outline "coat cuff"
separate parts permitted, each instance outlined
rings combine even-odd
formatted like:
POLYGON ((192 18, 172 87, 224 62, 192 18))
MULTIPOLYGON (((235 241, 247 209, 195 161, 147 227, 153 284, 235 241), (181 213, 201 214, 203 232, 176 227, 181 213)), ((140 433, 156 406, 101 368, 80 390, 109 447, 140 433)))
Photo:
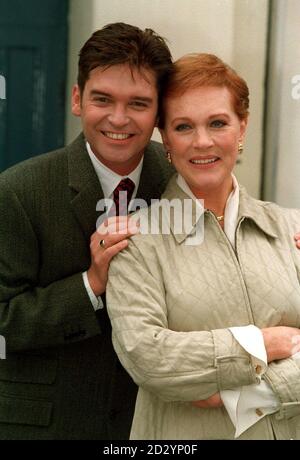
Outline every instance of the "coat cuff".
POLYGON ((244 349, 235 339, 230 331, 225 329, 220 329, 216 330, 212 330, 212 334, 215 348, 215 363, 214 363, 217 373, 217 383, 219 391, 252 384, 257 382, 255 370, 252 364, 251 356, 244 349))

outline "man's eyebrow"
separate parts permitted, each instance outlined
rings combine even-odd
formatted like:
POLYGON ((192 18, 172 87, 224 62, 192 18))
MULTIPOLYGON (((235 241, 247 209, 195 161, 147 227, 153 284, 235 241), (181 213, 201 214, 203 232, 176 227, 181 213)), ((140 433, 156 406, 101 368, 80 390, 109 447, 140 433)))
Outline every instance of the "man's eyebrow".
MULTIPOLYGON (((136 95, 134 95, 130 97, 130 100, 138 100, 143 102, 147 102, 149 103, 153 102, 153 98, 149 97, 147 97, 136 95)), ((93 91, 92 89, 90 95, 93 96, 101 95, 107 97, 111 98, 113 97, 111 94, 104 91, 94 89, 93 91)))
POLYGON ((145 102, 153 102, 153 98, 140 96, 134 96, 129 99, 133 100, 137 100, 145 102))
POLYGON ((90 94, 93 96, 96 95, 102 95, 107 97, 111 97, 111 95, 110 94, 103 91, 97 90, 94 89, 93 91, 92 89, 90 94))

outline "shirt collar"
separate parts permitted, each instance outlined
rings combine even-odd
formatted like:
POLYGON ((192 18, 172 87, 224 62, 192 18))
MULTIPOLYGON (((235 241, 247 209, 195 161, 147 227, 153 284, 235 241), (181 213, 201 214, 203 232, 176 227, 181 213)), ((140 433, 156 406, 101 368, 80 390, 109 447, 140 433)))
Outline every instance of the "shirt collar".
POLYGON ((134 182, 135 186, 134 193, 133 191, 132 200, 135 196, 139 185, 141 172, 143 165, 143 156, 137 167, 130 174, 123 176, 119 175, 111 170, 102 163, 96 156, 91 149, 90 145, 86 140, 86 147, 90 158, 101 185, 103 192, 105 198, 111 198, 114 190, 117 186, 121 180, 128 177, 134 182))
POLYGON ((233 185, 233 189, 230 194, 228 198, 225 206, 224 217, 224 231, 229 240, 233 247, 235 246, 235 232, 238 220, 239 204, 239 186, 236 178, 232 173, 233 185))

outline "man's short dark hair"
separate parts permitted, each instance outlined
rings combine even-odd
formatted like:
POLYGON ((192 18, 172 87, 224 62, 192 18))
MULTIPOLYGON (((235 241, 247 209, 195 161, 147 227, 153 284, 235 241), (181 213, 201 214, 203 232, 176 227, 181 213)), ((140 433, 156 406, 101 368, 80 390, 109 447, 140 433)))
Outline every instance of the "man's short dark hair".
POLYGON ((172 68, 172 56, 164 38, 155 33, 152 29, 147 28, 144 31, 135 26, 123 23, 112 23, 95 32, 87 41, 82 48, 79 55, 78 76, 78 86, 82 95, 86 82, 89 78, 90 72, 95 68, 100 67, 107 68, 115 65, 128 64, 131 69, 137 68, 139 70, 145 68, 153 72, 156 78, 159 101, 160 102, 162 92, 168 76, 172 68))

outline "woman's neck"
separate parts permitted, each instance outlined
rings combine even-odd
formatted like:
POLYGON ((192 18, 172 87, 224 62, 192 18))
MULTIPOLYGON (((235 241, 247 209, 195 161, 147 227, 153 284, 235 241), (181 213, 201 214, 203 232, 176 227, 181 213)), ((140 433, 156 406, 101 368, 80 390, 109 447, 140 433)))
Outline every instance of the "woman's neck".
POLYGON ((205 209, 212 211, 219 219, 218 220, 222 222, 224 215, 226 204, 229 196, 233 189, 233 181, 231 176, 229 181, 225 184, 221 184, 220 187, 209 190, 200 190, 194 189, 196 188, 191 189, 195 196, 200 199, 204 200, 204 205, 205 209))

